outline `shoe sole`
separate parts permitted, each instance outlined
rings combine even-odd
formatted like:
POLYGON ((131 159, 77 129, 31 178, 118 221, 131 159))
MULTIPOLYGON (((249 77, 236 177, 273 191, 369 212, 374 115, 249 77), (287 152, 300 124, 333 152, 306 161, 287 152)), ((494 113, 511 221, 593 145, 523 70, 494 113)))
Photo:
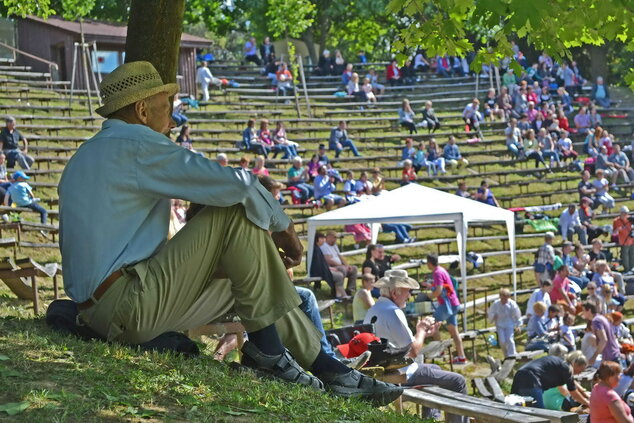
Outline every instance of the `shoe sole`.
POLYGON ((356 398, 369 401, 374 405, 379 407, 387 405, 393 402, 400 397, 404 390, 403 388, 397 387, 381 392, 375 392, 371 391, 367 392, 361 391, 357 388, 349 388, 334 386, 336 387, 328 387, 327 385, 326 390, 336 396, 347 398, 356 398))

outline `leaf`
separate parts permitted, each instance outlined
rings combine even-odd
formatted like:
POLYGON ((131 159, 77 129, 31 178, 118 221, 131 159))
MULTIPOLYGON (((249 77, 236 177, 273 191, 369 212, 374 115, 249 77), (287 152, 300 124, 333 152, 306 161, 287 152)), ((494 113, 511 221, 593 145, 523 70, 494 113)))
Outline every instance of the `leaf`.
POLYGON ((21 377, 22 373, 19 372, 14 370, 3 367, 0 367, 0 381, 2 378, 9 377, 21 377))
POLYGON ((18 414, 24 411, 30 406, 30 402, 26 401, 21 402, 13 403, 8 403, 0 405, 0 412, 6 412, 9 416, 13 416, 18 414))
POLYGON ((4 361, 9 360, 9 357, 5 355, 0 354, 0 361, 4 361))

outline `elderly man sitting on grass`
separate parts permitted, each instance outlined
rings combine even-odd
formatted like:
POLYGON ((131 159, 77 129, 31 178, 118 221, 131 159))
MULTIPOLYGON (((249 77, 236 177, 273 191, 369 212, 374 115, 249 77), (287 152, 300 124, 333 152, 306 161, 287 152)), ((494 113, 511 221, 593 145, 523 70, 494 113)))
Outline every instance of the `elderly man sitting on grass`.
POLYGON ((77 303, 81 319, 96 332, 109 340, 129 344, 143 343, 166 331, 181 331, 200 326, 221 317, 233 306, 248 334, 249 340, 243 347, 243 365, 266 375, 344 396, 356 396, 381 404, 389 403, 400 395, 402 388, 375 380, 347 367, 323 351, 318 330, 299 308, 301 300, 285 270, 300 263, 303 249, 291 222, 273 196, 248 172, 225 167, 180 147, 165 136, 174 125, 170 117, 170 97, 179 91, 177 84, 165 84, 150 62, 130 62, 121 66, 105 77, 100 86, 104 105, 96 111, 106 119, 101 131, 81 146, 66 166, 59 185, 60 205, 60 243, 65 274, 65 292, 77 303), (171 202, 175 198, 207 205, 171 239, 166 242, 171 202), (118 157, 114 162, 103 157, 118 157))

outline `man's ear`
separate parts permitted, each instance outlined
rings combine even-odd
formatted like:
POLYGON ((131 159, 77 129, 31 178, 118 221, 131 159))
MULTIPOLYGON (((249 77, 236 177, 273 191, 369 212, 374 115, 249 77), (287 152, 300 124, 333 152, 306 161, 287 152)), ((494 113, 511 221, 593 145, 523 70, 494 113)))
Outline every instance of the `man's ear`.
POLYGON ((146 99, 135 102, 134 110, 136 117, 142 124, 147 125, 149 118, 149 105, 146 99))

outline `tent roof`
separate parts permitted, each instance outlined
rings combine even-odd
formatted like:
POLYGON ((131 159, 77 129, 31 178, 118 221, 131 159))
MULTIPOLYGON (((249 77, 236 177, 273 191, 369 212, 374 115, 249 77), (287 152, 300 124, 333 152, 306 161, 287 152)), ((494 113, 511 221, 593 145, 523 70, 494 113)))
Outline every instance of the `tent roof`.
POLYGON ((430 222, 450 222, 462 215, 466 222, 498 221, 507 222, 515 217, 513 212, 424 186, 416 184, 409 184, 375 197, 335 210, 314 216, 308 219, 309 225, 346 224, 350 222, 361 223, 430 222))

